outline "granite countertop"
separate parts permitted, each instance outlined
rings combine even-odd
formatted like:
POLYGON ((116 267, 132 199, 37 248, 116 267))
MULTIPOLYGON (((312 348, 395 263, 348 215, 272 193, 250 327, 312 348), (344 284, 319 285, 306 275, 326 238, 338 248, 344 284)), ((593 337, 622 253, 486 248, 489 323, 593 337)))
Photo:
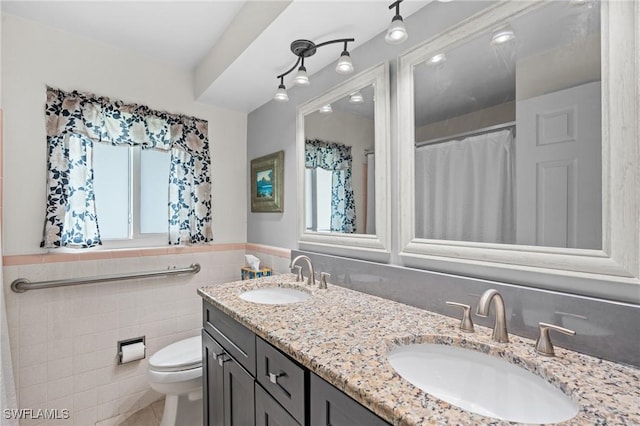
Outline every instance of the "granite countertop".
POLYGON ((535 355, 533 340, 511 335, 509 344, 494 343, 491 339, 492 329, 476 325, 476 332, 471 334, 458 331, 459 320, 330 284, 323 290, 296 282, 293 273, 251 280, 226 283, 201 288, 198 292, 203 298, 384 419, 395 425, 459 424, 513 424, 465 411, 427 394, 398 375, 387 360, 386 355, 393 348, 406 343, 436 343, 466 347, 506 359, 546 379, 572 398, 580 407, 577 416, 563 424, 605 425, 640 424, 640 370, 556 347, 556 357, 551 358, 535 355), (238 295, 249 289, 276 286, 297 288, 312 293, 313 297, 303 302, 281 305, 263 305, 242 300, 238 295))

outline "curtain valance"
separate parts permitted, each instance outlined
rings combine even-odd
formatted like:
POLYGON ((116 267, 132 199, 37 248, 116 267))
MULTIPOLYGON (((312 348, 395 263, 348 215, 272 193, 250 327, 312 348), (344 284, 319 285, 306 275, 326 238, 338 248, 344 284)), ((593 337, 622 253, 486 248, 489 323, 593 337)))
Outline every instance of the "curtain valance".
POLYGON ((177 146, 190 154, 206 160, 209 156, 208 143, 204 143, 208 137, 208 125, 207 121, 191 117, 152 110, 144 105, 130 104, 76 91, 68 92, 48 87, 46 108, 47 124, 47 136, 53 137, 71 133, 85 136, 96 142, 105 142, 115 145, 119 144, 140 145, 144 148, 167 150, 177 146))
POLYGON ((352 160, 351 147, 347 145, 333 142, 328 142, 317 139, 307 139, 305 145, 305 168, 321 168, 327 170, 343 170, 350 169, 352 160))

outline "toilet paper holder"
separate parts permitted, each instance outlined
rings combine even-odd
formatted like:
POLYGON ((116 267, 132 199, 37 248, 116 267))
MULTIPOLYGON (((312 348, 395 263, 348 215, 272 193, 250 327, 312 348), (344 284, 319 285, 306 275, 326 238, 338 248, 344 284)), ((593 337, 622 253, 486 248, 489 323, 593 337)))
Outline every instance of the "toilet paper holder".
MULTIPOLYGON (((141 336, 139 337, 122 340, 117 342, 117 348, 118 364, 123 364, 123 348, 129 345, 133 345, 135 344, 142 343, 144 348, 143 352, 143 356, 134 360, 142 359, 146 358, 146 345, 145 336, 141 336)), ((125 361, 128 362, 135 360, 125 361)))

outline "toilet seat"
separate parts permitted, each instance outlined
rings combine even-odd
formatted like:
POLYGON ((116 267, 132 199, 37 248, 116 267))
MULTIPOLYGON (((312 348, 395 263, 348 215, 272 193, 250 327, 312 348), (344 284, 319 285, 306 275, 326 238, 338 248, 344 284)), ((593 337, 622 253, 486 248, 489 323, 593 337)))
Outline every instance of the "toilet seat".
POLYGON ((202 374, 202 366, 194 368, 178 371, 159 371, 149 368, 147 371, 147 376, 150 382, 154 383, 163 384, 185 382, 192 380, 196 380, 199 387, 202 374))
POLYGON ((201 369, 202 363, 202 344, 200 336, 196 336, 191 338, 186 339, 173 343, 158 351, 150 358, 148 364, 149 370, 156 372, 182 372, 190 370, 201 369))

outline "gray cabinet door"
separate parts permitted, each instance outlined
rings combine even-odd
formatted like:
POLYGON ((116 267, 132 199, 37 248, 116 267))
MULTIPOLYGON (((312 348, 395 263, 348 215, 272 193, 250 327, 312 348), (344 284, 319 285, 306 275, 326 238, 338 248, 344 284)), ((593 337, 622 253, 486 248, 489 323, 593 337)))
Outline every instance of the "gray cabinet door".
POLYGON ((272 397, 257 383, 255 385, 255 398, 256 426, 299 426, 295 419, 272 397))
POLYGON ((253 426, 255 423, 255 413, 254 378, 248 373, 231 357, 226 357, 224 364, 224 426, 253 426))
POLYGON ((310 422, 311 426, 377 426, 390 425, 373 413, 319 377, 311 373, 310 388, 310 422))
POLYGON ((223 374, 224 365, 220 365, 218 361, 224 354, 222 347, 217 344, 203 329, 202 334, 203 343, 202 347, 203 351, 203 418, 205 426, 224 426, 224 402, 223 393, 224 389, 223 374))
POLYGON ((253 426, 255 422, 254 399, 254 378, 241 367, 207 332, 202 331, 203 341, 203 418, 205 426, 253 426))

